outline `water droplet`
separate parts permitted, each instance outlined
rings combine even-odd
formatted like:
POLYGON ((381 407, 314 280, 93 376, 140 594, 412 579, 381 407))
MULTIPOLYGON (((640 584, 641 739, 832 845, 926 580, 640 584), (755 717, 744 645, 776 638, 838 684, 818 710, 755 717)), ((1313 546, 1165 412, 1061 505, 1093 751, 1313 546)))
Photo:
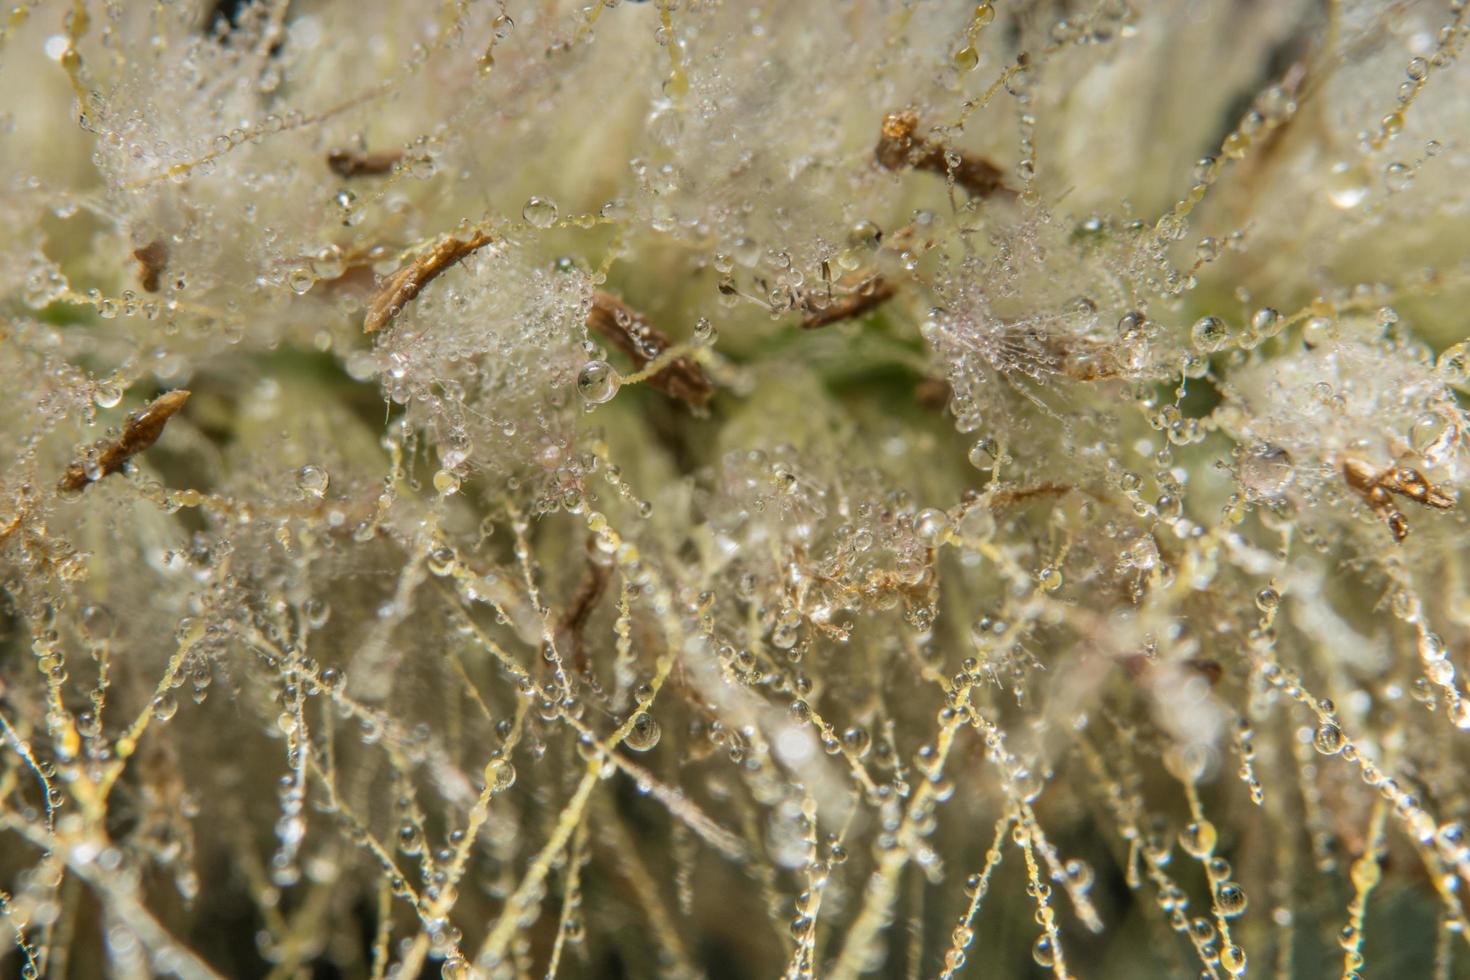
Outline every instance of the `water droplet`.
POLYGON ((1219 956, 1221 966, 1234 976, 1243 975, 1246 969, 1247 957, 1245 951, 1237 945, 1230 945, 1221 950, 1219 956))
POLYGON ((461 481, 457 474, 447 469, 439 469, 433 477, 433 485, 436 491, 442 495, 446 496, 454 494, 460 489, 461 481))
POLYGON ((1056 962, 1055 947, 1049 935, 1044 934, 1036 940, 1033 946, 1032 955, 1035 962, 1045 968, 1052 968, 1056 962))
POLYGON ((287 282, 292 291, 298 294, 303 294, 311 290, 317 280, 310 268, 299 267, 293 269, 288 273, 287 282))
POLYGON ((989 540, 995 532, 995 520, 988 507, 983 503, 978 502, 971 505, 956 524, 955 531, 964 542, 975 543, 989 540))
POLYGON ((1201 820, 1189 824, 1179 833, 1180 846, 1192 856, 1198 859, 1204 859, 1213 854, 1217 841, 1217 833, 1213 823, 1207 820, 1201 820))
POLYGON ((1339 209, 1347 210, 1357 207, 1367 196, 1369 189, 1367 177, 1359 167, 1345 163, 1338 163, 1332 168, 1327 184, 1327 195, 1330 202, 1339 209))
POLYGON ((1221 915, 1228 917, 1238 916, 1244 912, 1248 904, 1246 892, 1236 883, 1227 881, 1222 883, 1216 888, 1215 895, 1216 903, 1221 915))
POLYGON ((1005 76, 1004 86, 1011 95, 1019 97, 1026 96, 1030 91, 1032 83, 1032 72, 1027 66, 1018 66, 1005 76))
POLYGON ((308 464, 301 467, 297 473, 296 483, 299 490, 305 495, 319 499, 324 496, 329 484, 329 473, 323 468, 313 464, 308 464))
POLYGON ((590 405, 602 404, 612 399, 617 392, 621 382, 619 374, 607 361, 593 360, 585 363, 578 375, 577 387, 580 394, 590 405))
POLYGON ((1262 338, 1269 338, 1280 331, 1283 317, 1277 310, 1265 306, 1254 313, 1251 320, 1251 328, 1262 338))
POLYGON ((1202 352, 1215 352, 1224 348, 1229 343, 1229 328, 1223 320, 1214 316, 1204 316, 1193 325, 1191 333, 1194 346, 1202 352))
POLYGON ((782 650, 789 650, 794 647, 799 635, 799 628, 796 621, 785 621, 778 624, 772 632, 771 641, 773 645, 782 650))
POLYGON ((1422 455, 1432 464, 1443 462, 1452 447, 1457 429, 1446 416, 1434 413, 1426 413, 1415 420, 1410 429, 1410 442, 1414 449, 1422 455))
POLYGON ((661 729, 659 724, 648 712, 639 712, 633 721, 632 726, 624 740, 624 744, 633 751, 644 752, 651 750, 657 745, 661 737, 661 729))
POLYGON ((106 639, 112 635, 116 627, 116 620, 113 614, 106 606, 95 604, 83 608, 81 614, 81 627, 88 637, 94 640, 106 639))
POLYGON ((943 511, 936 508, 925 508, 914 519, 914 532, 920 540, 930 544, 935 544, 941 542, 949 528, 950 522, 947 514, 943 511))
POLYGON ((843 732, 842 739, 843 745, 858 758, 864 758, 868 753, 871 747, 871 736, 867 729, 861 726, 851 726, 843 732))
POLYGON ((870 220, 863 219, 853 224, 848 232, 847 241, 849 246, 855 249, 876 250, 881 242, 883 233, 879 226, 870 220))
POLYGON ((167 722, 177 713, 178 703, 172 693, 164 693, 155 698, 152 704, 153 715, 159 722, 167 722))
POLYGON ((1437 359, 1435 368, 1447 385, 1463 385, 1470 377, 1470 342, 1459 342, 1445 349, 1437 359))
POLYGON ((431 573, 437 576, 444 576, 450 574, 456 566, 456 556, 453 548, 446 546, 442 546, 432 550, 429 554, 427 560, 427 565, 431 573))
POLYGON ((1314 747, 1321 753, 1327 755, 1334 755, 1342 749, 1345 740, 1344 734, 1339 726, 1329 721, 1319 725, 1314 734, 1313 741, 1314 747))
POLYGON ((93 399, 99 407, 106 409, 115 407, 121 402, 123 395, 122 387, 115 383, 99 383, 93 393, 93 399))
POLYGON ((308 626, 315 630, 321 629, 329 621, 331 609, 329 604, 319 598, 311 598, 304 603, 302 609, 308 626))
POLYGON ((1415 175, 1414 169, 1409 165, 1402 162, 1391 162, 1385 168, 1384 174, 1385 186, 1392 192, 1398 193, 1406 190, 1412 185, 1415 175))
POLYGON ((558 209, 554 202, 549 199, 538 196, 533 196, 525 202, 522 211, 522 217, 532 226, 545 229, 551 227, 556 221, 558 214, 558 209))
POLYGON ((508 760, 500 759, 491 762, 486 769, 487 780, 495 793, 501 793, 512 787, 516 781, 517 775, 515 768, 508 760))
POLYGON ((998 454, 998 450, 994 441, 988 438, 982 438, 973 445, 968 454, 969 463, 978 469, 991 469, 994 465, 998 454))

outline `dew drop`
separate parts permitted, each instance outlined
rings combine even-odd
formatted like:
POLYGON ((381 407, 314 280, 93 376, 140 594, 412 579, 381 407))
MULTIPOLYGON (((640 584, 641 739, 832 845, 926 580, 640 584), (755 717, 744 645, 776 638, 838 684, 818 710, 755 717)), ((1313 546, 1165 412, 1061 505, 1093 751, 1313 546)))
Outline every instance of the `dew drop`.
POLYGON ((311 290, 317 279, 310 269, 303 267, 293 268, 288 274, 287 282, 292 291, 298 294, 304 294, 311 290))
POLYGON ((501 759, 493 762, 487 767, 487 778, 494 792, 499 794, 509 789, 515 784, 517 777, 516 769, 509 761, 501 759))
POLYGON ((120 385, 113 383, 101 383, 94 389, 93 398, 96 404, 100 407, 106 409, 115 407, 122 401, 123 391, 120 385))
POLYGON ((549 199, 538 196, 533 196, 525 202, 522 211, 522 217, 532 226, 543 229, 551 227, 556 221, 558 214, 558 209, 554 202, 549 199))
POLYGON ((919 512, 914 519, 914 531, 920 540, 930 544, 940 543, 951 525, 948 516, 944 511, 935 508, 928 508, 919 512))
POLYGON ((1191 333, 1193 344, 1201 352, 1215 352, 1223 349, 1229 343, 1229 328, 1223 320, 1214 316, 1205 316, 1194 323, 1191 333))
POLYGON ((855 249, 863 249, 869 251, 875 251, 879 246, 882 239, 883 233, 879 226, 870 220, 863 219, 853 224, 849 230, 847 240, 849 246, 855 249))
POLYGON ((578 392, 586 402, 593 405, 606 403, 614 397, 621 383, 621 379, 618 373, 608 362, 601 360, 593 360, 584 364, 577 377, 578 392))
POLYGON ((651 750, 657 745, 661 737, 661 729, 659 724, 648 712, 639 712, 633 721, 632 726, 624 740, 624 744, 633 751, 644 752, 651 750))
POLYGON ((1449 385, 1463 385, 1470 377, 1470 342, 1459 342, 1445 349, 1437 358, 1436 369, 1445 383, 1449 385))
POLYGON ((446 546, 442 546, 432 550, 427 557, 427 566, 432 574, 439 576, 444 576, 453 572, 456 566, 456 556, 453 548, 446 546))
POLYGON ((1415 173, 1411 166, 1402 162, 1391 162, 1385 167, 1384 174, 1385 184, 1390 191, 1397 193, 1405 191, 1412 185, 1415 173))
POLYGON ((152 705, 153 716, 160 722, 168 722, 178 711, 178 702, 171 693, 164 693, 155 698, 152 705))
POLYGON ((1367 180, 1360 168, 1344 163, 1339 163, 1333 167, 1327 183, 1327 195, 1330 202, 1336 207, 1343 210, 1350 210, 1361 204, 1368 194, 1369 189, 1367 180))
POLYGON ((1180 833, 1179 838, 1181 847, 1192 856, 1198 859, 1208 858, 1213 852, 1217 842, 1217 832, 1213 824, 1206 819, 1188 824, 1180 833))
POLYGON ((1317 751, 1325 755, 1334 755, 1342 749, 1345 740, 1344 734, 1339 726, 1329 721, 1319 725, 1314 734, 1313 743, 1317 751))
POLYGON ((322 467, 312 464, 308 464, 301 467, 297 472, 296 483, 299 490, 305 495, 319 499, 324 496, 328 488, 330 478, 328 472, 322 467))
POLYGON ((1227 881, 1222 883, 1216 888, 1215 895, 1216 903, 1221 915, 1228 917, 1238 916, 1244 912, 1248 904, 1246 892, 1236 883, 1227 881))

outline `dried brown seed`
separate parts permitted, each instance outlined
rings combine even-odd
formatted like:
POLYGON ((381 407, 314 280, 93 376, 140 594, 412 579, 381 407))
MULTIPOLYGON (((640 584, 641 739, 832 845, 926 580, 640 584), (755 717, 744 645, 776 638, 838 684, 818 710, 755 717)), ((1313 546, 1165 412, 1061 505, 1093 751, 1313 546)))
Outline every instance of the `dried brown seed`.
POLYGON ((141 286, 147 292, 158 292, 162 275, 166 268, 169 252, 166 244, 161 240, 156 239, 132 251, 132 256, 139 264, 138 274, 141 286))
POLYGON ((917 114, 911 110, 902 110, 885 115, 882 123, 880 139, 875 150, 875 156, 879 164, 888 170, 915 169, 953 178, 956 184, 972 196, 983 198, 998 194, 1014 195, 1014 191, 1005 185, 1000 168, 981 156, 949 149, 942 141, 923 138, 917 135, 920 124, 917 114))
POLYGON ((190 396, 189 390, 178 389, 160 396, 144 408, 129 415, 125 421, 121 435, 114 441, 98 448, 96 457, 91 460, 79 460, 70 465, 58 482, 58 488, 65 492, 76 492, 85 488, 88 484, 120 470, 128 460, 150 447, 159 437, 170 418, 179 411, 190 396))
POLYGON ((373 333, 385 326, 435 278, 456 262, 492 241, 492 235, 477 229, 468 239, 445 238, 428 251, 389 276, 379 289, 370 304, 364 322, 364 332, 373 333))
POLYGON ((1408 535, 1410 529, 1406 518, 1391 495, 1396 494, 1437 509, 1448 509, 1454 506, 1455 499, 1433 485, 1419 472, 1411 467, 1397 466, 1378 472, 1360 459, 1347 459, 1342 466, 1345 481, 1388 526, 1395 541, 1402 542, 1408 535))
MULTIPOLYGON (((608 341, 631 359, 640 370, 672 346, 671 339, 618 297, 604 291, 594 291, 587 321, 588 329, 608 341)), ((664 393, 696 406, 704 405, 713 393, 713 385, 698 362, 691 357, 678 356, 649 378, 648 383, 664 393)))
POLYGON ((330 169, 339 176, 345 178, 382 175, 391 172, 402 158, 403 154, 401 150, 373 152, 369 153, 340 148, 330 151, 327 157, 327 163, 330 169))
POLYGON ((801 322, 802 329, 816 329, 849 319, 861 317, 881 305, 896 294, 896 288, 881 277, 874 277, 861 283, 856 291, 838 298, 819 308, 808 298, 804 299, 802 305, 806 312, 801 322))

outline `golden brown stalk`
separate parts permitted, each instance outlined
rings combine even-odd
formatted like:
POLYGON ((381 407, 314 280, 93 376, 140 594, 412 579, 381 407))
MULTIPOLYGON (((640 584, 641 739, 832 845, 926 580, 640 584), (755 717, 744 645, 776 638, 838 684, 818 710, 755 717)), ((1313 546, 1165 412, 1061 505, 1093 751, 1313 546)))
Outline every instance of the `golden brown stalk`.
POLYGON ((330 169, 339 176, 345 178, 382 175, 391 172, 402 158, 403 154, 401 150, 381 151, 369 153, 340 148, 330 151, 327 157, 327 163, 330 169))
POLYGON ((139 264, 139 277, 142 288, 149 293, 159 291, 161 277, 166 267, 169 253, 167 246, 162 240, 154 240, 132 251, 132 256, 139 264))
POLYGON ((455 263, 491 241, 493 236, 477 229, 468 239, 462 240, 452 237, 445 238, 427 252, 395 272, 380 287, 370 304, 364 322, 364 332, 373 333, 385 326, 435 278, 455 263))
POLYGON ((848 295, 838 298, 821 308, 814 307, 809 297, 802 304, 806 312, 801 322, 801 327, 808 330, 821 328, 847 319, 860 317, 878 307, 896 294, 896 288, 881 277, 875 276, 861 284, 857 290, 848 295))
POLYGON ((888 170, 918 169, 949 178, 951 174, 956 184, 975 197, 985 198, 1000 193, 1012 196, 1015 192, 1005 185, 999 168, 983 157, 949 149, 942 142, 918 137, 919 122, 917 114, 911 110, 901 110, 884 116, 875 156, 879 164, 888 170))
POLYGON ((1343 464, 1343 475, 1348 484, 1388 526, 1395 542, 1402 542, 1409 533, 1408 521, 1390 495, 1397 494, 1421 504, 1443 510, 1454 506, 1455 499, 1432 485, 1415 469, 1404 466, 1395 466, 1376 473, 1363 461, 1349 458, 1343 464))
POLYGON ((128 460, 150 447, 159 437, 170 418, 179 411, 190 396, 189 390, 178 389, 160 396, 144 408, 129 415, 125 421, 122 433, 116 440, 100 448, 94 460, 77 460, 65 471, 58 483, 58 488, 64 492, 78 492, 93 482, 122 469, 128 460))
MULTIPOLYGON (((600 290, 594 292, 587 322, 588 329, 608 341, 631 359, 640 370, 673 345, 671 339, 655 327, 641 314, 613 295, 600 290)), ((703 406, 713 394, 713 385, 698 362, 691 357, 679 356, 648 379, 648 383, 664 393, 696 406, 703 406)))

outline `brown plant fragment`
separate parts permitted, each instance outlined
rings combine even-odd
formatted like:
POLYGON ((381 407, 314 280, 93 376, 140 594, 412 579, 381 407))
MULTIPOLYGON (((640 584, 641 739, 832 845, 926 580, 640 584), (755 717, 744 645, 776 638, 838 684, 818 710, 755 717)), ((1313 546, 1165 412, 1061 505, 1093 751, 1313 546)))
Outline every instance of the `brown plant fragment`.
POLYGON ((147 449, 158 439, 169 419, 181 409, 190 396, 189 390, 178 389, 160 396, 142 409, 130 414, 125 421, 121 435, 111 443, 98 447, 95 458, 78 460, 70 465, 58 482, 58 489, 64 492, 78 492, 93 482, 120 470, 128 460, 147 449))
MULTIPOLYGON (((671 339, 618 297, 599 289, 593 293, 592 306, 587 319, 588 329, 609 342, 632 360, 639 371, 673 345, 671 339)), ((678 356, 649 378, 648 383, 666 394, 695 406, 703 406, 713 394, 713 385, 698 362, 691 357, 678 356)))
POLYGON ((952 395, 952 388, 947 380, 940 378, 929 377, 921 380, 914 387, 914 397, 917 404, 923 409, 935 411, 943 410, 949 403, 952 395))
POLYGON ((883 119, 880 138, 875 151, 877 162, 886 169, 895 170, 910 168, 930 172, 947 178, 952 175, 955 183, 972 196, 982 198, 998 194, 1014 195, 1014 191, 1005 185, 1000 168, 981 156, 950 149, 941 141, 918 137, 919 119, 914 111, 908 109, 887 114, 883 119))
POLYGON ((610 576, 610 567, 589 559, 586 573, 576 592, 572 596, 559 624, 558 634, 564 636, 568 656, 577 671, 584 674, 590 669, 584 642, 584 636, 587 623, 606 589, 610 576))
POLYGON ((161 277, 166 267, 169 254, 167 246, 162 240, 155 239, 147 244, 133 250, 132 256, 139 264, 138 274, 141 286, 147 292, 154 293, 159 291, 161 277))
POLYGON ((455 263, 491 241, 493 237, 487 232, 477 230, 469 238, 461 240, 450 236, 442 240, 430 250, 390 275, 381 286, 370 303, 364 322, 364 333, 373 333, 385 326, 435 278, 455 263))
POLYGON ((806 312, 801 322, 801 327, 808 330, 817 329, 849 319, 861 317, 881 305, 896 294, 896 287, 879 276, 874 276, 860 284, 854 292, 831 301, 825 307, 817 307, 809 297, 803 300, 802 307, 806 312))
POLYGON ((1344 480, 1388 526, 1395 542, 1402 542, 1407 536, 1410 529, 1406 518, 1393 499, 1394 494, 1405 497, 1420 504, 1442 510, 1452 508, 1455 503, 1454 498, 1435 487, 1417 470, 1404 466, 1393 466, 1378 473, 1361 460, 1349 459, 1343 463, 1344 480))
POLYGON ((330 169, 339 176, 346 179, 362 176, 378 176, 391 172, 402 158, 403 154, 401 150, 371 152, 363 152, 342 148, 331 150, 327 157, 327 163, 330 169))
MULTIPOLYGON (((1211 658, 1194 657, 1175 662, 1177 666, 1204 679, 1212 689, 1217 687, 1224 675, 1224 668, 1219 662, 1211 658)), ((1155 659, 1139 652, 1120 657, 1119 662, 1133 680, 1143 680, 1160 666, 1155 659)))

